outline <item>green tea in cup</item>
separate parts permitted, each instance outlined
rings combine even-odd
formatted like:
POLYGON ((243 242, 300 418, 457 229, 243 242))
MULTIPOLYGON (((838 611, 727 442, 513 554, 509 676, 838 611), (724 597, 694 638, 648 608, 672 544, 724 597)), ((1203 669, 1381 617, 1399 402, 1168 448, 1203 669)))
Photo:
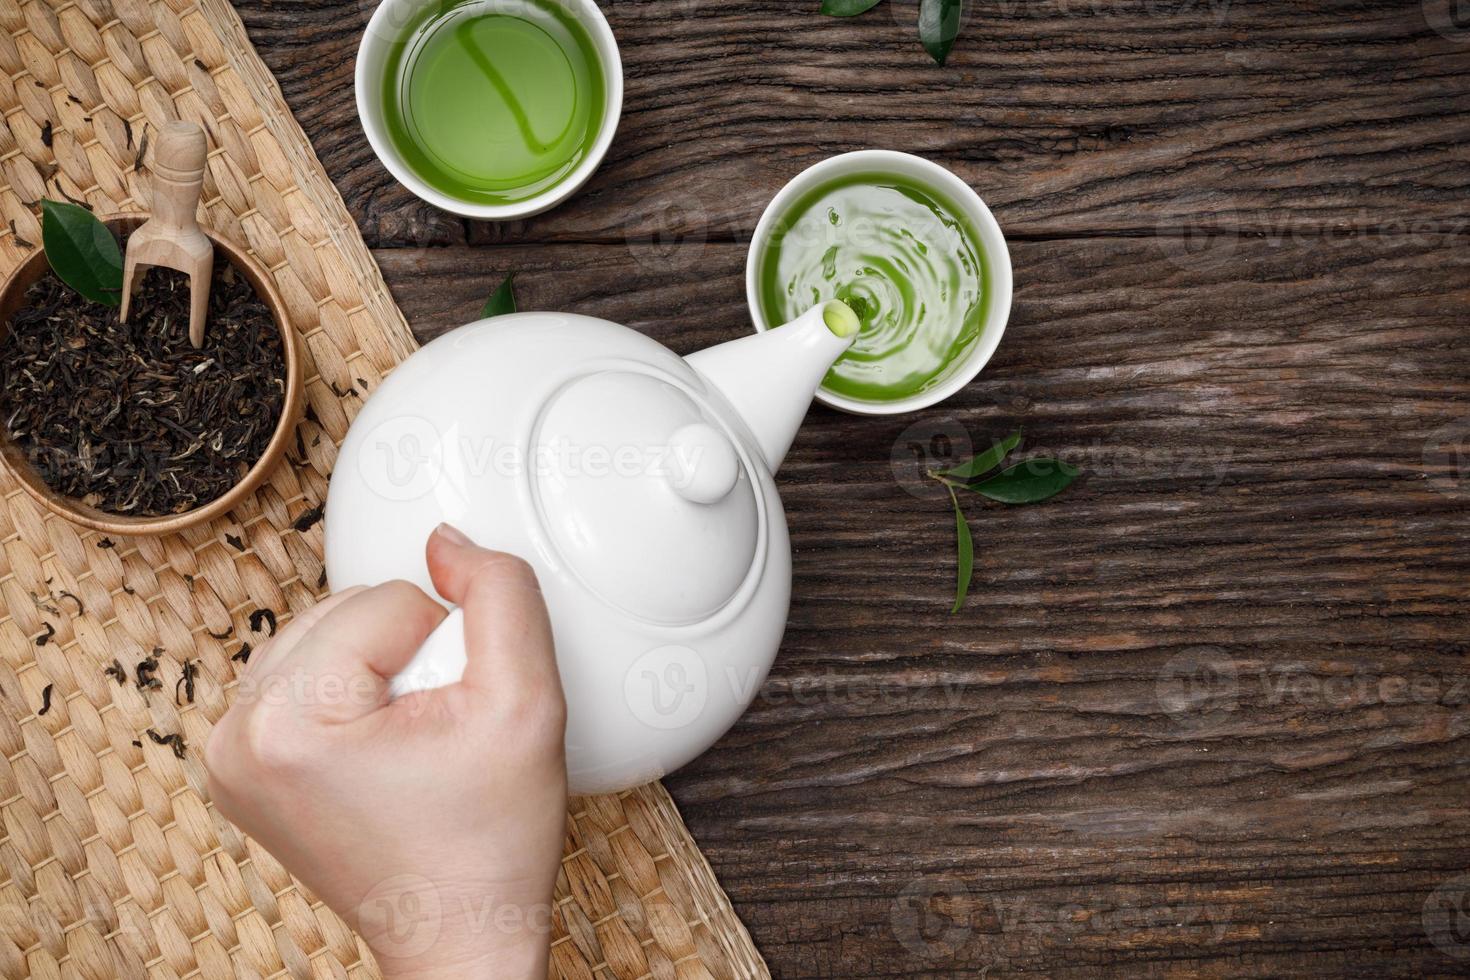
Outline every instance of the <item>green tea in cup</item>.
POLYGON ((537 197, 567 178, 591 154, 607 122, 608 100, 598 49, 584 22, 555 0, 454 0, 421 5, 401 26, 386 47, 381 76, 381 125, 388 142, 414 176, 447 198, 475 205, 511 205, 537 197))
MULTIPOLYGON (((833 175, 810 186, 778 211, 753 262, 751 283, 760 316, 766 324, 782 324, 818 302, 840 298, 857 314, 862 326, 855 343, 832 367, 821 389, 842 407, 862 411, 862 406, 901 403, 915 408, 924 395, 977 370, 976 355, 990 356, 1005 318, 989 316, 994 296, 991 267, 979 229, 967 211, 928 180, 894 171, 857 171, 838 165, 833 175), (997 322, 986 351, 976 351, 985 339, 987 324, 997 322)), ((935 166, 904 154, 889 155, 913 171, 915 162, 935 166)), ((879 160, 884 151, 864 151, 879 160)), ((1009 282, 1009 261, 1005 258, 1005 282, 1009 282)), ((1000 301, 1009 304, 1008 288, 1000 301)))

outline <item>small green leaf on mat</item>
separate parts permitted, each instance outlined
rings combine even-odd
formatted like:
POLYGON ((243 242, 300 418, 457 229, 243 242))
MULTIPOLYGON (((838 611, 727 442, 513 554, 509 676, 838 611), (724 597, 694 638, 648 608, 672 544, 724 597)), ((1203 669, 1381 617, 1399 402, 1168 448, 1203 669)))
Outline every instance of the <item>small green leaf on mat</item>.
POLYGON ((1007 468, 992 478, 968 488, 990 499, 1009 504, 1025 504, 1043 501, 1059 493, 1072 483, 1080 471, 1066 463, 1054 459, 1038 458, 1024 461, 1007 468))
POLYGON ((513 283, 515 272, 508 274, 502 283, 492 294, 483 306, 480 314, 482 319, 516 312, 517 308, 514 294, 513 283))
POLYGON ((922 44, 937 63, 944 65, 959 31, 963 4, 963 0, 921 0, 919 16, 919 31, 922 44))
POLYGON ((122 255, 116 239, 103 223, 90 211, 78 205, 43 199, 43 242, 47 259, 52 269, 63 282, 93 302, 115 307, 120 305, 123 273, 122 255))
POLYGON ((940 471, 939 475, 965 481, 974 479, 999 466, 1006 456, 1019 445, 1022 433, 1018 430, 1006 438, 961 464, 950 469, 940 471))
POLYGON ((965 516, 953 489, 949 488, 956 519, 957 567, 957 580, 955 600, 951 613, 957 613, 963 604, 968 592, 973 572, 973 540, 965 516))
POLYGON ((858 15, 877 5, 882 0, 823 0, 821 11, 825 15, 837 17, 849 17, 858 15))

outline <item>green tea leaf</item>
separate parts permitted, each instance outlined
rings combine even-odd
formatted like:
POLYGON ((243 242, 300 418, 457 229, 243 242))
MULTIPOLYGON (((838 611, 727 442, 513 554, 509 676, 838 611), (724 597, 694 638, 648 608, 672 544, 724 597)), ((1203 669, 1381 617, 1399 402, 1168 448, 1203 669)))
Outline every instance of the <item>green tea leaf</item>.
POLYGON ((851 17, 862 13, 877 5, 882 0, 823 0, 821 11, 825 15, 837 17, 851 17))
POLYGON ((515 272, 508 274, 502 283, 492 294, 483 306, 480 314, 482 319, 516 312, 517 308, 514 294, 513 283, 515 272))
POLYGON ((966 481, 976 478, 998 466, 1006 456, 1019 445, 1022 431, 1018 430, 1005 439, 957 466, 941 471, 938 475, 966 481))
POLYGON ((1072 483, 1080 471, 1066 463, 1054 459, 1036 458, 1013 465, 988 480, 967 488, 990 499, 1009 504, 1025 504, 1043 501, 1059 493, 1072 483))
POLYGON ((957 581, 955 602, 950 613, 957 613, 962 606, 967 595, 973 572, 973 541, 969 527, 953 488, 949 488, 956 518, 957 566, 957 581))
POLYGON ((123 274, 122 254, 112 233, 91 211, 77 205, 42 199, 42 228, 44 249, 51 268, 63 282, 93 302, 115 307, 120 305, 123 274))
POLYGON ((963 0, 921 0, 919 16, 919 31, 922 44, 938 64, 944 65, 959 32, 963 4, 963 0))

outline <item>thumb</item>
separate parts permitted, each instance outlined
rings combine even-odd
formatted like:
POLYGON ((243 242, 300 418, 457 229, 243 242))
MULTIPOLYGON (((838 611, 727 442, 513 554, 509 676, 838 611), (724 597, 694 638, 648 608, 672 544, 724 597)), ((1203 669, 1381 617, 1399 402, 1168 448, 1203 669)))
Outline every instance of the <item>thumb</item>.
POLYGON ((464 610, 467 664, 462 684, 489 692, 554 692, 559 700, 561 695, 550 622, 536 575, 530 564, 517 556, 476 546, 467 536, 449 524, 441 524, 430 537, 427 548, 427 561, 434 587, 446 599, 464 610))

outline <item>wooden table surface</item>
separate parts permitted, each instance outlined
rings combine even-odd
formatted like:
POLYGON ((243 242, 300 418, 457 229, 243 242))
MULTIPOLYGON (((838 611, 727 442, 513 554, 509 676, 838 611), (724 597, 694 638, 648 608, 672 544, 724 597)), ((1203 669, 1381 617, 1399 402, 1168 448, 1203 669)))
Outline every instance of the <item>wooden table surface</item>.
POLYGON ((873 146, 918 152, 950 166, 987 199, 1009 237, 1018 288, 1006 338, 984 375, 943 406, 905 418, 857 419, 814 407, 780 476, 795 548, 794 606, 778 664, 748 715, 714 750, 668 781, 693 831, 777 977, 1448 975, 1470 973, 1470 30, 1464 0, 973 0, 949 68, 932 65, 915 38, 913 0, 891 0, 855 21, 819 17, 817 0, 602 0, 625 59, 627 97, 617 140, 596 178, 567 205, 525 223, 468 224, 419 204, 376 163, 355 121, 351 68, 371 0, 239 0, 247 27, 363 231, 415 331, 423 340, 470 318, 503 275, 515 269, 521 307, 604 315, 688 352, 748 331, 742 276, 749 235, 765 203, 790 176, 829 154, 873 146), (1061 498, 1032 508, 971 505, 978 559, 971 601, 952 617, 953 521, 947 502, 916 478, 915 456, 986 441, 1024 424, 1030 449, 1076 461, 1088 475, 1061 498))

